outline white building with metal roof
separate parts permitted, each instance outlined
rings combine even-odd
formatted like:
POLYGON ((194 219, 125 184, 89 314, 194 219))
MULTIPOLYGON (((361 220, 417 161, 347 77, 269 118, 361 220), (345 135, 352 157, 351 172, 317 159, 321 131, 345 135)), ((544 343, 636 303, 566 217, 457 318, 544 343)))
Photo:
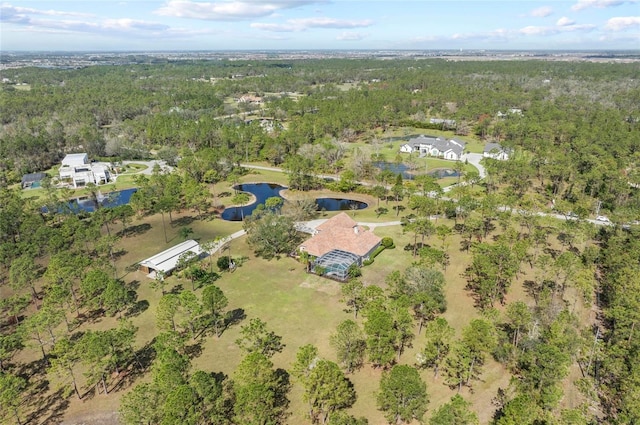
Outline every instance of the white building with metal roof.
POLYGON ((187 240, 140 262, 139 265, 139 269, 149 275, 155 275, 156 272, 161 272, 165 275, 170 275, 172 271, 176 268, 180 260, 185 254, 190 253, 198 257, 202 256, 204 252, 196 240, 187 240))

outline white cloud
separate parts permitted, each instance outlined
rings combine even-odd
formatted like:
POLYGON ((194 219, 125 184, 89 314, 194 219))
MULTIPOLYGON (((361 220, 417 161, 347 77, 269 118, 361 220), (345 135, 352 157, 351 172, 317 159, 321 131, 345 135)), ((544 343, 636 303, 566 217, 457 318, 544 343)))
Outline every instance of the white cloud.
POLYGON ((617 6, 621 5, 625 3, 635 3, 637 0, 579 0, 570 8, 575 11, 578 11, 590 8, 605 8, 617 6))
POLYGON ((553 13, 553 9, 552 8, 547 6, 543 6, 535 9, 530 12, 530 16, 535 17, 546 17, 552 14, 553 13))
POLYGON ((509 39, 512 34, 512 30, 502 29, 497 29, 492 31, 487 32, 469 33, 455 33, 448 37, 442 37, 437 39, 440 40, 468 41, 479 41, 484 42, 499 41, 503 41, 509 39))
POLYGON ((232 21, 252 19, 267 16, 271 16, 276 12, 280 10, 301 7, 310 4, 319 3, 323 3, 325 0, 272 0, 262 1, 256 0, 197 2, 189 0, 168 0, 165 5, 153 12, 157 15, 192 19, 226 21, 232 21))
POLYGON ((336 40, 341 41, 358 41, 363 39, 367 37, 367 34, 360 33, 354 32, 344 32, 342 33, 336 37, 336 40))
POLYGON ((345 20, 323 17, 314 17, 310 18, 289 19, 283 24, 260 23, 252 23, 250 27, 266 31, 279 32, 298 32, 305 31, 311 28, 321 28, 344 29, 364 27, 368 27, 374 23, 370 20, 345 20))
POLYGON ((634 27, 640 27, 640 16, 630 16, 628 17, 615 17, 608 20, 604 28, 610 31, 622 31, 634 27))
POLYGON ((557 26, 565 26, 572 25, 576 22, 566 17, 561 17, 556 23, 557 26))
POLYGON ((13 6, 7 3, 0 4, 0 19, 7 21, 14 17, 30 15, 60 16, 65 16, 83 18, 93 17, 95 15, 84 13, 53 10, 42 10, 31 8, 19 7, 13 6))
POLYGON ((589 32, 595 29, 597 26, 590 24, 576 24, 569 20, 564 21, 560 18, 556 26, 528 26, 520 29, 518 32, 524 35, 541 35, 543 36, 569 32, 589 32))
POLYGON ((167 25, 144 21, 143 21, 124 18, 120 19, 108 19, 102 22, 102 27, 106 29, 112 29, 118 31, 130 31, 134 30, 153 31, 165 31, 171 28, 167 25))
POLYGON ((557 33, 558 29, 554 27, 532 26, 527 26, 519 30, 520 33, 526 35, 548 35, 557 33))
POLYGON ((0 21, 24 27, 30 32, 49 33, 78 33, 104 35, 117 37, 156 38, 182 38, 197 35, 215 33, 212 29, 202 30, 195 30, 179 28, 173 28, 168 25, 156 22, 125 18, 115 19, 72 19, 91 17, 90 15, 72 12, 64 12, 49 10, 41 10, 29 8, 15 7, 5 3, 0 6, 0 21))
POLYGON ((253 23, 249 25, 253 28, 265 31, 276 32, 293 32, 297 30, 294 26, 285 24, 265 23, 253 23))
POLYGON ((28 24, 32 27, 61 30, 76 32, 91 33, 98 34, 102 33, 117 36, 130 36, 135 35, 136 37, 153 36, 159 36, 170 31, 170 27, 166 25, 157 23, 128 19, 110 19, 99 22, 87 22, 75 20, 45 20, 31 19, 28 24))

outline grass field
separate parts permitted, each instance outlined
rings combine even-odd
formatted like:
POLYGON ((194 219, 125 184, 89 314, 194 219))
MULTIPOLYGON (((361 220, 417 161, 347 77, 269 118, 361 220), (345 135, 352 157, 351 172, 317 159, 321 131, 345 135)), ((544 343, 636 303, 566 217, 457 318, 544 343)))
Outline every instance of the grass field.
MULTIPOLYGON (((272 358, 276 367, 288 369, 295 358, 297 349, 304 344, 315 344, 323 357, 335 361, 335 354, 328 342, 338 323, 352 316, 344 311, 344 305, 340 300, 340 284, 305 273, 303 265, 288 257, 268 261, 255 257, 243 237, 229 243, 231 256, 248 258, 234 273, 224 273, 216 283, 229 299, 228 309, 242 311, 246 317, 243 322, 258 317, 267 322, 268 327, 283 337, 285 349, 272 358)), ((165 240, 162 216, 156 215, 137 219, 129 225, 140 230, 137 234, 121 239, 118 244, 117 274, 132 288, 136 288, 139 301, 147 301, 148 308, 130 319, 139 328, 136 344, 141 347, 150 342, 158 332, 155 322, 155 310, 162 293, 150 287, 153 281, 140 272, 131 270, 136 263, 181 241, 179 234, 181 226, 193 229, 193 238, 202 242, 230 234, 242 228, 242 223, 222 221, 211 214, 196 218, 194 212, 184 211, 174 215, 173 223, 165 222, 167 235, 165 240)), ((463 275, 471 257, 469 253, 460 250, 461 236, 454 234, 446 241, 450 262, 445 272, 448 309, 443 315, 460 336, 462 328, 479 314, 465 286, 467 282, 463 275)), ((113 423, 113 412, 117 410, 120 398, 134 385, 149 378, 143 377, 133 381, 126 381, 112 394, 89 396, 81 402, 71 396, 67 407, 63 399, 49 404, 40 418, 58 417, 66 420, 65 424, 91 423, 108 425, 113 423)), ((376 235, 392 237, 396 245, 395 249, 383 251, 370 266, 364 267, 362 279, 366 284, 384 286, 385 276, 396 270, 403 271, 415 261, 410 252, 403 248, 414 240, 400 225, 375 228, 376 235)), ((212 336, 193 342, 201 344, 202 352, 193 359, 193 368, 231 375, 243 356, 234 342, 239 334, 241 323, 230 327, 219 339, 212 336)), ((504 366, 490 359, 484 366, 480 381, 474 382, 474 391, 464 388, 461 394, 472 403, 483 424, 489 422, 495 408, 490 402, 498 388, 507 388, 510 377, 504 366)), ((350 376, 359 397, 349 413, 367 417, 372 425, 387 423, 376 407, 375 394, 378 388, 381 371, 367 365, 350 376)), ((384 222, 398 219, 391 207, 396 203, 388 202, 389 213, 377 218, 374 210, 378 201, 365 195, 339 194, 324 191, 318 193, 362 199, 371 204, 367 209, 349 213, 355 220, 365 222, 384 222)), ((427 384, 430 400, 427 416, 456 393, 442 384, 442 378, 434 379, 432 370, 422 370, 421 375, 427 384)), ((307 424, 301 386, 295 383, 289 396, 291 402, 289 424, 307 424)), ((287 176, 283 173, 253 170, 241 178, 240 182, 269 182, 286 184, 287 176)), ((528 277, 527 270, 511 285, 507 301, 522 300, 531 303, 521 283, 528 277)), ((423 347, 425 335, 417 335, 399 362, 414 365, 416 355, 423 347)), ((216 202, 222 205, 229 204, 233 191, 229 182, 215 185, 216 202)), ((115 328, 115 318, 99 318, 81 326, 78 330, 115 328)), ((568 379, 563 404, 567 407, 576 407, 582 399, 568 379)), ((22 350, 17 360, 37 365, 38 350, 22 350)), ((53 400, 59 399, 57 380, 53 379, 50 386, 41 393, 53 400)), ((168 290, 178 285, 190 290, 190 283, 173 275, 168 280, 168 290)), ((583 318, 592 312, 578 302, 574 307, 583 318)), ((442 242, 433 235, 424 242, 439 248, 442 242)), ((285 196, 317 196, 292 191, 285 196)), ((44 381, 46 377, 42 369, 34 373, 44 381)), ((572 368, 571 378, 579 377, 579 371, 572 368)), ((437 224, 445 223, 451 226, 453 222, 440 219, 437 224)), ((33 403, 31 410, 42 407, 33 403)), ((336 213, 325 213, 325 218, 336 213)), ((0 297, 5 294, 0 286, 0 297)))
MULTIPOLYGON (((303 265, 288 257, 267 261, 254 256, 243 238, 230 242, 231 256, 249 258, 233 273, 224 273, 217 283, 229 299, 229 310, 241 309, 246 316, 245 322, 259 316, 270 328, 283 337, 286 348, 272 359, 277 367, 289 368, 299 347, 305 344, 315 344, 323 357, 335 361, 335 354, 328 343, 330 335, 340 321, 351 318, 340 301, 340 287, 336 282, 305 274, 303 265)), ((194 231, 193 238, 203 241, 241 229, 241 223, 205 218, 197 221, 189 211, 174 216, 174 224, 167 225, 168 243, 164 239, 161 216, 156 215, 134 222, 132 226, 148 224, 149 228, 138 235, 122 239, 119 244, 118 273, 131 287, 137 287, 138 301, 148 301, 148 308, 130 320, 139 327, 137 343, 141 348, 156 335, 155 310, 161 294, 149 285, 153 282, 140 272, 126 272, 129 266, 179 241, 178 232, 181 226, 190 226, 194 231)), ((443 315, 458 332, 471 320, 479 316, 465 287, 467 281, 461 276, 471 257, 460 249, 460 237, 454 235, 447 242, 452 261, 445 273, 448 308, 443 315)), ((403 270, 413 262, 411 252, 402 248, 413 240, 411 235, 403 233, 400 225, 376 228, 376 235, 393 237, 396 249, 383 251, 372 265, 363 268, 363 282, 383 286, 385 276, 395 270, 403 270)), ((234 343, 239 334, 241 324, 230 327, 220 338, 208 337, 201 341, 202 353, 193 360, 193 368, 231 374, 241 359, 241 353, 234 343)), ((471 402, 482 423, 488 423, 494 409, 490 402, 499 387, 505 388, 509 384, 510 375, 501 364, 489 360, 483 369, 481 380, 475 383, 473 393, 464 388, 463 396, 471 402)), ((107 395, 96 395, 81 402, 72 397, 63 412, 68 423, 93 418, 109 418, 117 408, 121 396, 135 384, 147 378, 140 378, 107 395)), ((354 415, 367 417, 371 424, 384 424, 384 418, 375 406, 375 397, 381 372, 368 365, 350 376, 359 397, 350 411, 354 415)), ((430 400, 428 415, 440 405, 448 401, 455 392, 442 384, 442 378, 434 379, 432 370, 422 370, 421 375, 427 384, 430 400)), ((294 383, 290 396, 290 424, 307 424, 301 387, 294 383)), ((400 363, 415 364, 415 354, 422 348, 425 335, 418 335, 400 359, 400 363)), ((521 284, 525 275, 511 287, 508 300, 527 299, 521 284)), ((87 325, 82 328, 105 329, 115 326, 115 318, 106 318, 87 325)), ((37 350, 25 350, 21 355, 20 361, 33 361, 37 359, 37 350)), ((581 399, 567 386, 566 402, 572 406, 581 399)), ((189 289, 191 284, 176 277, 169 277, 169 287, 179 285, 189 289)), ((357 220, 370 221, 371 209, 358 212, 357 220)), ((439 248, 441 242, 432 237, 425 241, 439 248)), ((48 393, 54 395, 57 387, 54 379, 48 393)))
MULTIPOLYGON (((340 301, 339 283, 306 274, 301 264, 287 257, 269 261, 254 257, 243 237, 230 243, 231 256, 245 256, 249 259, 233 273, 225 273, 217 283, 229 299, 229 309, 242 309, 248 320, 257 316, 266 321, 271 329, 283 337, 286 349, 272 358, 277 367, 288 368, 294 360, 297 349, 304 344, 315 344, 323 357, 335 360, 335 355, 328 343, 329 337, 340 321, 351 318, 340 301)), ((136 236, 122 239, 120 245, 121 252, 117 263, 119 275, 130 285, 137 287, 138 300, 146 300, 150 307, 131 320, 139 329, 137 343, 142 346, 150 341, 157 332, 154 311, 161 294, 150 287, 151 280, 139 272, 126 272, 129 266, 177 242, 180 225, 187 225, 194 230, 194 238, 203 241, 238 230, 242 224, 213 219, 193 220, 191 214, 185 213, 174 216, 174 224, 167 226, 169 244, 164 241, 161 216, 152 216, 132 225, 150 224, 150 229, 136 236)), ((241 357, 241 353, 234 343, 239 334, 240 326, 236 325, 227 330, 220 338, 209 337, 202 341, 202 354, 193 360, 193 368, 232 374, 241 357)), ((410 253, 402 249, 412 238, 398 226, 377 228, 376 233, 381 236, 391 236, 396 241, 397 247, 378 256, 373 264, 363 269, 363 280, 368 284, 384 285, 384 276, 394 270, 404 270, 413 260, 410 253)), ((470 299, 464 289, 465 282, 460 275, 468 259, 455 253, 456 241, 452 240, 450 244, 455 259, 446 272, 449 308, 445 316, 458 330, 477 314, 470 299)), ((358 395, 358 400, 350 411, 355 415, 368 417, 372 425, 385 423, 382 414, 375 407, 375 396, 381 371, 367 366, 350 376, 358 395)), ((509 379, 501 365, 490 362, 485 368, 482 382, 478 383, 473 394, 465 393, 485 422, 492 411, 489 401, 499 386, 505 386, 509 379)), ((102 413, 107 417, 118 405, 118 401, 128 387, 107 396, 100 395, 80 403, 72 397, 64 416, 71 419, 102 413)), ((448 400, 454 393, 432 377, 432 371, 426 370, 421 374, 429 386, 430 411, 448 400)), ((307 424, 301 388, 295 383, 291 393, 291 415, 288 424, 307 424)), ((421 348, 423 335, 419 335, 401 358, 401 363, 413 364, 416 354, 421 348)), ((106 329, 115 325, 114 319, 108 318, 91 325, 92 329, 106 329)), ((189 289, 190 284, 175 277, 169 277, 169 286, 179 285, 189 289)), ((365 210, 358 212, 364 217, 358 219, 369 220, 371 212, 365 210)))
MULTIPOLYGON (((335 354, 328 343, 329 337, 340 321, 351 318, 340 301, 340 287, 336 282, 305 274, 303 265, 287 257, 269 261, 254 257, 243 237, 232 242, 230 247, 232 256, 245 256, 249 259, 233 273, 225 273, 217 283, 229 299, 229 309, 243 309, 247 320, 258 316, 268 323, 269 327, 283 337, 286 349, 272 358, 276 367, 288 368, 294 360, 297 349, 304 344, 315 344, 323 357, 335 360, 335 354)), ((449 307, 444 317, 458 330, 478 314, 464 288, 465 283, 461 275, 469 256, 456 253, 459 241, 451 240, 450 246, 455 259, 446 272, 447 284, 446 291, 449 307)), ((240 331, 240 325, 229 328, 220 338, 210 337, 202 342, 202 354, 193 361, 194 368, 231 374, 243 355, 234 343, 240 331)), ((376 233, 380 236, 391 236, 396 242, 397 247, 378 256, 373 264, 363 269, 363 282, 384 286, 384 276, 395 270, 404 270, 413 260, 411 253, 403 250, 404 245, 411 242, 411 236, 403 233, 399 226, 377 228, 376 233)), ((372 425, 385 423, 383 416, 375 407, 375 396, 381 371, 367 366, 350 376, 358 395, 358 400, 350 411, 354 415, 367 417, 372 425)), ((482 381, 477 384, 473 394, 464 389, 464 396, 471 401, 485 424, 493 410, 490 401, 498 387, 507 385, 509 377, 501 365, 490 361, 486 366, 482 381)), ((135 239, 123 240, 122 246, 126 253, 119 259, 119 268, 122 274, 126 266, 158 251, 164 244, 161 219, 151 216, 152 229, 135 239), (137 250, 129 252, 127 246, 135 242, 137 250)), ((125 274, 125 280, 139 285, 139 298, 149 301, 149 308, 133 320, 140 329, 138 343, 142 346, 156 333, 154 311, 161 294, 149 287, 151 281, 139 272, 125 274)), ((220 234, 227 234, 239 228, 240 224, 215 220, 202 222, 194 221, 190 223, 197 239, 206 240, 220 234)), ((454 393, 442 384, 441 379, 434 381, 431 370, 426 370, 421 373, 428 385, 431 400, 429 411, 448 400, 454 393)), ((291 395, 291 415, 288 424, 307 424, 301 388, 295 383, 291 395)), ((416 353, 422 348, 423 335, 419 335, 401 358, 401 363, 414 364, 416 353)), ((172 277, 171 284, 189 287, 188 283, 172 277)), ((178 226, 170 227, 169 237, 176 238, 178 226)), ((113 409, 113 403, 101 404, 100 408, 113 409)), ((182 215, 176 221, 187 221, 188 215, 182 215)), ((118 398, 121 394, 115 393, 108 397, 118 398)), ((74 411, 72 402, 68 414, 74 411)), ((440 243, 434 240, 428 240, 435 245, 440 243)))

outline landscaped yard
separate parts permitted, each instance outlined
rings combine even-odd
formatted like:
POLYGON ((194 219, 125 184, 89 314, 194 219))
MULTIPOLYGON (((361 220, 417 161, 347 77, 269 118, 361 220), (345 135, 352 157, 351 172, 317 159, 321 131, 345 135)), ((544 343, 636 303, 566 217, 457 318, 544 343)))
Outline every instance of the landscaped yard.
MULTIPOLYGON (((232 375, 243 354, 235 344, 242 324, 253 318, 260 318, 283 339, 286 348, 272 358, 276 367, 288 369, 294 361, 298 348, 308 343, 317 346, 322 357, 336 361, 336 355, 329 343, 330 337, 340 322, 352 317, 341 300, 340 283, 305 273, 303 265, 288 256, 269 261, 254 256, 244 236, 229 243, 227 250, 203 261, 206 268, 222 254, 245 259, 234 273, 225 272, 217 283, 229 300, 228 310, 234 310, 242 320, 230 326, 219 338, 213 336, 189 342, 200 347, 201 351, 192 360, 193 368, 232 375)), ((137 336, 138 348, 148 344, 157 333, 155 311, 161 296, 160 290, 152 288, 153 280, 138 271, 133 271, 136 263, 181 241, 179 234, 181 228, 188 227, 194 231, 191 237, 201 242, 228 235, 242 228, 242 223, 224 221, 209 214, 199 218, 191 210, 173 214, 173 222, 158 214, 134 220, 128 227, 132 233, 119 241, 117 248, 117 274, 132 288, 136 289, 142 311, 130 319, 139 329, 137 336)), ((454 234, 447 239, 445 248, 451 259, 445 271, 447 311, 442 315, 460 336, 462 328, 479 315, 472 298, 466 288, 465 270, 471 259, 470 253, 461 250, 461 236, 454 234)), ((396 248, 383 251, 372 264, 363 268, 362 280, 365 284, 385 287, 385 277, 395 270, 403 271, 416 260, 405 246, 414 242, 414 236, 398 225, 376 227, 375 232, 380 237, 392 237, 396 248)), ((490 401, 498 389, 508 387, 510 375, 502 365, 490 359, 484 366, 480 381, 474 382, 474 391, 463 390, 464 397, 471 402, 482 423, 488 422, 494 409, 490 401)), ((384 416, 377 410, 375 396, 382 371, 367 365, 349 376, 359 397, 349 412, 357 416, 366 416, 372 424, 384 423, 384 416)), ((367 209, 347 212, 355 221, 377 223, 399 220, 394 210, 395 201, 380 201, 368 195, 325 191, 306 192, 286 191, 285 198, 331 196, 358 199, 370 203, 367 209), (378 205, 388 207, 389 213, 378 216, 374 210, 378 205)), ((124 381, 120 391, 79 402, 72 397, 65 416, 79 420, 103 415, 106 419, 118 408, 119 400, 135 383, 124 381)), ((430 395, 429 413, 447 401, 456 393, 443 384, 443 377, 434 378, 432 369, 421 370, 430 395)), ((301 386, 294 382, 290 396, 291 403, 288 423, 307 424, 301 386)), ((271 182, 287 185, 286 173, 251 169, 239 182, 271 182)), ((424 346, 424 333, 415 337, 398 362, 411 365, 416 364, 416 355, 424 346)), ((226 182, 215 185, 216 202, 221 205, 229 204, 233 193, 232 184, 226 182)), ((509 293, 509 300, 528 299, 521 285, 528 276, 524 274, 514 284, 509 293)), ((116 326, 114 317, 83 324, 81 329, 108 329, 116 326)), ((191 283, 176 276, 170 276, 165 291, 177 287, 190 290, 191 283)), ((424 241, 436 248, 442 248, 442 241, 432 235, 424 241)), ((21 361, 37 360, 34 351, 25 351, 21 361)), ((579 398, 567 387, 567 394, 576 404, 579 398)), ((323 212, 319 218, 329 218, 338 212, 323 212)), ((439 219, 436 224, 454 225, 451 220, 439 219)), ((404 209, 402 216, 412 212, 404 209)), ((406 207, 406 197, 400 204, 406 207)), ((115 232, 122 229, 114 225, 115 232)))
MULTIPOLYGON (((201 343, 202 354, 193 360, 193 368, 225 373, 230 376, 243 355, 234 342, 238 338, 240 326, 256 316, 262 319, 282 338, 287 348, 273 358, 276 367, 289 368, 295 358, 297 349, 304 344, 315 344, 322 356, 335 361, 335 354, 328 342, 331 334, 342 320, 352 318, 352 314, 344 311, 345 306, 340 300, 340 283, 304 273, 304 265, 288 257, 268 261, 254 257, 244 238, 230 242, 230 252, 233 257, 248 257, 247 261, 233 273, 224 273, 216 283, 229 299, 229 310, 240 309, 246 316, 245 321, 231 327, 219 338, 211 337, 193 342, 201 343)), ((126 267, 161 250, 165 246, 160 216, 152 216, 144 220, 153 227, 138 236, 123 239, 120 245, 126 253, 118 260, 119 273, 129 282, 138 286, 139 300, 147 300, 150 306, 132 321, 140 328, 138 341, 141 346, 155 336, 155 310, 161 292, 150 288, 152 281, 140 272, 124 272, 126 267)), ((453 259, 446 272, 446 291, 449 307, 444 316, 459 332, 461 327, 477 315, 473 302, 464 289, 466 283, 461 276, 469 255, 459 252, 459 240, 454 236, 449 244, 453 259)), ((403 247, 412 241, 412 236, 403 233, 400 225, 376 228, 378 236, 392 236, 397 248, 381 252, 372 265, 363 268, 363 282, 384 286, 384 276, 395 270, 404 270, 415 259, 403 247)), ((381 371, 367 365, 350 377, 358 394, 358 400, 350 411, 357 416, 365 416, 374 424, 383 423, 384 419, 376 407, 374 394, 378 387, 381 371)), ((478 382, 474 393, 464 392, 484 421, 493 410, 488 399, 499 387, 508 385, 508 376, 501 365, 490 361, 485 367, 483 382, 478 382)), ((214 219, 210 221, 194 221, 187 224, 194 229, 194 237, 202 241, 237 230, 241 224, 214 219)), ((442 378, 434 380, 432 370, 424 370, 421 374, 428 384, 431 397, 430 411, 447 401, 455 392, 442 385, 442 378)), ((292 415, 287 423, 307 424, 301 388, 295 384, 290 395, 292 415)), ((401 363, 415 364, 415 354, 422 348, 424 335, 418 335, 409 349, 402 356, 401 363)), ((100 405, 98 409, 107 411, 116 405, 112 399, 121 397, 122 393, 118 392, 109 396, 110 401, 100 405)), ((168 291, 173 284, 190 288, 189 282, 171 276, 168 291)), ((176 241, 179 225, 169 226, 169 236, 173 245, 176 241)), ((78 409, 83 410, 83 405, 73 400, 69 415, 78 409)), ((176 223, 189 221, 189 213, 176 216, 176 223)), ((440 242, 430 237, 429 242, 438 247, 440 242)), ((370 212, 360 211, 368 220, 370 212)), ((213 256, 214 268, 217 256, 213 256)), ((203 262, 208 266, 208 258, 203 262)))
MULTIPOLYGON (((268 261, 254 256, 244 237, 228 243, 229 249, 203 261, 206 268, 212 260, 214 268, 219 254, 245 259, 234 273, 225 272, 217 283, 229 300, 228 310, 234 310, 245 319, 232 325, 218 338, 211 336, 190 342, 200 346, 202 352, 193 358, 193 368, 232 375, 243 355, 234 342, 238 337, 241 325, 253 318, 260 318, 284 340, 285 349, 273 357, 275 366, 286 369, 290 367, 300 346, 310 343, 318 347, 320 355, 330 360, 336 360, 335 352, 329 344, 330 336, 341 321, 352 317, 341 300, 340 283, 305 273, 303 265, 288 256, 268 261)), ((242 222, 230 222, 215 218, 210 214, 198 218, 191 210, 173 214, 173 223, 158 214, 134 220, 128 227, 133 233, 121 239, 117 246, 117 274, 132 288, 136 288, 142 312, 130 319, 139 329, 137 336, 138 348, 148 344, 157 333, 155 311, 161 296, 160 290, 152 288, 153 280, 134 270, 136 263, 181 241, 179 232, 182 227, 190 227, 193 231, 192 238, 202 242, 230 234, 242 228, 242 222), (162 227, 166 225, 167 243, 162 227)), ((446 250, 451 257, 445 273, 445 291, 448 307, 443 316, 460 336, 461 329, 479 314, 466 287, 464 272, 471 258, 470 254, 461 250, 461 236, 454 234, 446 240, 446 250)), ((398 225, 376 227, 375 232, 380 237, 389 236, 395 241, 395 248, 383 251, 371 265, 364 267, 362 279, 365 284, 385 287, 385 276, 396 270, 403 271, 416 260, 405 246, 412 243, 414 236, 398 225)), ((490 403, 497 390, 508 386, 510 375, 501 364, 488 359, 479 381, 475 382, 473 393, 465 388, 462 393, 472 404, 482 423, 488 422, 495 408, 490 403)), ((384 423, 383 414, 377 410, 375 396, 382 371, 368 365, 349 376, 359 396, 349 413, 369 418, 371 424, 384 423)), ((109 396, 99 395, 81 402, 72 397, 65 414, 67 418, 89 418, 102 414, 107 417, 118 408, 119 399, 136 383, 149 378, 144 377, 135 382, 124 381, 122 391, 114 391, 109 396)), ((392 209, 394 201, 379 203, 389 207, 390 213, 377 217, 375 211, 378 201, 366 195, 319 192, 309 194, 291 191, 287 196, 301 195, 314 197, 326 193, 370 201, 368 209, 347 212, 356 220, 362 222, 385 222, 399 219, 392 209)), ((442 376, 435 380, 432 369, 421 370, 421 375, 427 384, 430 397, 429 414, 456 393, 444 385, 442 376)), ((307 424, 301 386, 294 382, 290 396, 291 403, 288 423, 307 424)), ((241 178, 239 182, 256 182, 265 181, 286 183, 286 174, 270 171, 254 170, 241 178)), ((424 333, 415 337, 400 359, 400 363, 415 364, 417 354, 424 346, 424 333)), ((526 273, 512 285, 508 300, 527 299, 521 283, 527 278, 526 273)), ((115 317, 86 323, 80 329, 107 329, 115 326, 115 317)), ((191 283, 176 276, 171 276, 165 289, 169 291, 176 286, 190 290, 191 283)), ((229 183, 216 184, 215 193, 233 192, 229 183)), ((424 241, 436 248, 442 248, 442 241, 432 235, 424 241)), ((28 361, 37 359, 35 351, 27 350, 20 361, 28 361)), ((227 195, 217 199, 220 204, 226 204, 231 197, 227 195)), ((440 219, 435 224, 453 225, 452 221, 440 219)), ((322 218, 330 217, 337 212, 323 213, 322 218)), ((568 387, 566 395, 577 399, 568 387)), ((114 225, 113 230, 120 231, 120 227, 114 225)))

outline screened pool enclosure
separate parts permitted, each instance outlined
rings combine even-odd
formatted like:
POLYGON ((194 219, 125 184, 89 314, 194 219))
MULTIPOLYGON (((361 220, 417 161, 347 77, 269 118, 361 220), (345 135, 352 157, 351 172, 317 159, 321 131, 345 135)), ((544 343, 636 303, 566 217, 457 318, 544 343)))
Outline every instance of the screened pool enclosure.
POLYGON ((352 253, 341 250, 335 249, 328 252, 315 260, 312 267, 312 271, 317 274, 343 281, 349 280, 349 268, 354 264, 360 267, 360 257, 352 253))

